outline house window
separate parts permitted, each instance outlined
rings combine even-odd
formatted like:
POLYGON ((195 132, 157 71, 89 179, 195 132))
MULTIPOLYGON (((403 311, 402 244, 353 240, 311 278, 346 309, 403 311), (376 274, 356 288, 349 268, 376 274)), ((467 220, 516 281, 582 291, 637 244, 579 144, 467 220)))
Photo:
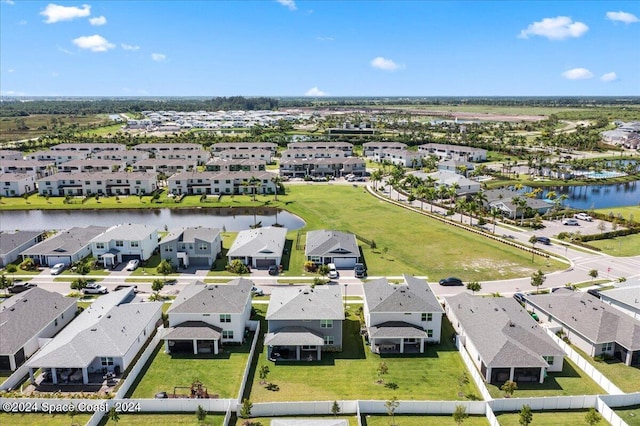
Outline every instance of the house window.
POLYGON ((301 349, 304 350, 315 350, 318 348, 314 345, 302 345, 301 349))
POLYGON ((333 328, 333 320, 320 320, 320 327, 323 328, 333 328))
POLYGON ((333 345, 334 343, 334 337, 332 336, 324 336, 324 344, 327 345, 333 345))
POLYGON ((111 357, 101 357, 101 365, 104 366, 109 366, 114 365, 113 358, 111 357))
POLYGON ((433 336, 433 330, 429 329, 427 331, 427 336, 428 338, 432 338, 433 336))
POLYGON ((602 346, 602 350, 603 352, 607 352, 612 351, 613 347, 613 343, 611 342, 607 343, 604 343, 602 346))
POLYGON ((222 335, 223 339, 233 339, 234 337, 234 335, 233 330, 223 330, 222 335))
POLYGON ((105 249, 105 244, 103 243, 96 243, 96 249, 105 249))
POLYGON ((131 247, 139 247, 139 242, 137 241, 131 241, 130 244, 131 247))
POLYGON ((231 315, 229 314, 220 314, 220 322, 223 323, 230 323, 231 321, 231 315))
POLYGON ((553 365, 554 361, 554 357, 552 356, 543 356, 543 358, 547 363, 549 366, 553 365))
POLYGON ((208 250, 208 244, 204 243, 200 243, 202 244, 199 244, 198 249, 204 251, 208 250))
POLYGON ((123 241, 122 240, 118 240, 115 242, 115 246, 118 247, 123 247, 124 245, 123 241))
POLYGON ((432 321, 432 313, 422 313, 421 316, 421 321, 432 321))

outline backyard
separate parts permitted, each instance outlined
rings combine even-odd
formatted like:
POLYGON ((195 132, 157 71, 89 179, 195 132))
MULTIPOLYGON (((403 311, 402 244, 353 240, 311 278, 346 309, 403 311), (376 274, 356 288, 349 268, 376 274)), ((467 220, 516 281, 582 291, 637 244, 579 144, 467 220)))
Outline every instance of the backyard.
POLYGON ((619 416, 630 426, 640 426, 640 404, 635 406, 623 407, 615 408, 615 413, 619 416))
POLYGON ((0 425, 23 426, 67 426, 71 424, 86 424, 93 413, 91 413, 74 415, 73 422, 70 415, 66 413, 54 414, 15 413, 0 413, 0 425))
MULTIPOLYGON (((452 415, 427 416, 419 415, 394 415, 396 426, 422 426, 426 425, 433 426, 449 426, 455 424, 452 415)), ((387 426, 391 424, 391 417, 387 415, 366 415, 362 426, 387 426)), ((484 416, 473 415, 464 419, 463 426, 480 426, 489 425, 488 419, 484 416)))
MULTIPOLYGON (((266 384, 261 384, 256 373, 250 395, 252 402, 309 400, 310 396, 315 400, 385 399, 395 396, 399 399, 414 400, 453 400, 480 399, 480 394, 472 381, 459 387, 458 378, 467 370, 453 343, 448 337, 454 332, 450 324, 444 317, 441 344, 427 345, 425 354, 411 355, 388 355, 382 356, 371 353, 360 334, 360 324, 355 312, 358 305, 350 305, 348 309, 350 313, 343 326, 343 351, 334 353, 324 352, 320 362, 286 362, 275 364, 266 358, 267 349, 260 340, 258 348, 261 351, 257 362, 256 371, 265 365, 271 370, 266 382, 276 385, 279 390, 268 390, 266 384), (381 362, 387 363, 388 374, 378 377, 376 372, 381 362), (377 383, 380 378, 383 383, 377 383)), ((259 315, 264 316, 264 307, 260 307, 259 315)))
POLYGON ((607 360, 598 362, 577 347, 572 344, 572 348, 577 352, 625 393, 640 392, 640 368, 626 365, 618 359, 607 360))
MULTIPOLYGON (((578 425, 582 425, 586 424, 585 417, 588 411, 582 410, 578 410, 576 411, 553 411, 533 412, 533 420, 531 424, 533 426, 539 425, 542 426, 555 426, 578 425)), ((518 426, 522 423, 519 422, 519 413, 496 413, 497 418, 501 426, 518 426)), ((607 424, 607 421, 602 421, 601 424, 607 424)))

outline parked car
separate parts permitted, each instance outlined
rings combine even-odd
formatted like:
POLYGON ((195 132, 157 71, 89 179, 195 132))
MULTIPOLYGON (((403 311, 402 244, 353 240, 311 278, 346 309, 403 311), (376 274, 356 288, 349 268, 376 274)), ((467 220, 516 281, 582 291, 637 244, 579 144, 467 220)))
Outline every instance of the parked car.
POLYGON ((600 294, 599 290, 595 289, 590 289, 586 291, 588 292, 587 293, 592 296, 597 298, 600 299, 600 294))
POLYGON ((591 222, 593 220, 591 216, 586 213, 582 212, 583 213, 579 213, 574 216, 577 220, 578 219, 591 222))
POLYGON ((28 283, 18 283, 11 285, 13 286, 8 287, 8 292, 14 294, 20 293, 37 286, 36 284, 26 282, 28 283))
POLYGON ((514 294, 513 297, 515 299, 522 304, 526 303, 525 302, 525 297, 524 293, 523 293, 518 292, 514 294))
POLYGON ((543 236, 539 236, 535 238, 537 239, 537 241, 543 244, 547 245, 551 245, 551 240, 547 237, 543 236))
POLYGON ((104 294, 108 293, 108 289, 105 287, 101 285, 94 283, 90 283, 82 290, 84 294, 104 294))
POLYGON ((463 286, 463 283, 461 279, 454 277, 446 277, 448 278, 444 278, 439 281, 439 284, 443 286, 463 286))
POLYGON ((339 274, 334 263, 329 263, 328 266, 329 269, 328 276, 331 279, 335 279, 339 278, 339 274))
POLYGON ((580 225, 578 221, 575 219, 565 219, 561 221, 563 225, 572 226, 578 226, 580 225))
POLYGON ((363 263, 356 263, 354 266, 354 274, 356 278, 363 278, 367 275, 366 270, 363 263))
POLYGON ((279 271, 279 269, 277 265, 270 265, 268 268, 268 274, 271 275, 278 275, 279 271))
POLYGON ((139 260, 135 259, 133 259, 128 262, 125 268, 125 270, 130 271, 134 271, 139 265, 139 260))
POLYGON ((264 292, 262 289, 255 286, 253 286, 251 290, 252 294, 256 296, 264 296, 264 292))
POLYGON ((66 267, 67 266, 63 263, 57 263, 52 267, 50 272, 51 272, 52 275, 57 275, 61 273, 66 267))

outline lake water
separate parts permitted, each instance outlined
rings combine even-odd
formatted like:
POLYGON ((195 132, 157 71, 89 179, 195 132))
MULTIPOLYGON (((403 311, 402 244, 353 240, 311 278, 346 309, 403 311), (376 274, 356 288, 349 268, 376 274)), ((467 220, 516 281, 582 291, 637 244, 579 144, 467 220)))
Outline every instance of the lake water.
POLYGON ((193 209, 113 210, 41 210, 19 211, 0 211, 0 230, 6 231, 13 230, 37 230, 66 229, 77 226, 82 227, 91 225, 110 226, 125 223, 135 223, 156 225, 161 230, 165 228, 171 229, 189 226, 199 226, 223 229, 230 231, 237 231, 249 229, 255 223, 259 223, 263 226, 268 226, 277 223, 290 230, 300 229, 306 224, 302 219, 288 212, 271 208, 256 207, 226 209, 221 208, 203 209, 197 208, 193 209))
MULTIPOLYGON (((564 205, 577 209, 592 209, 627 206, 636 206, 640 204, 640 181, 629 182, 629 183, 598 185, 549 187, 543 188, 542 199, 547 198, 548 192, 555 191, 558 197, 565 194, 569 197, 564 201, 564 205)), ((526 187, 525 192, 531 191, 531 188, 526 187)))

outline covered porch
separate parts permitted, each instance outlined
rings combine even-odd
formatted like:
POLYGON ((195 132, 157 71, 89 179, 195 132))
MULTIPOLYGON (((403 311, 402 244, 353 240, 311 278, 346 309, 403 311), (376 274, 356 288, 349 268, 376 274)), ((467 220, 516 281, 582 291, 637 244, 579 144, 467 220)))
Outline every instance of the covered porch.
POLYGON ((546 369, 543 367, 488 367, 486 379, 492 384, 501 385, 508 380, 520 383, 528 382, 529 383, 543 383, 546 376, 546 369))
POLYGON ((101 255, 102 264, 105 269, 109 268, 113 268, 117 265, 122 262, 122 255, 119 250, 111 248, 108 252, 101 255))
POLYGON ((428 333, 420 327, 401 321, 394 321, 392 322, 386 322, 369 328, 368 333, 369 344, 372 352, 380 354, 383 353, 424 353, 425 347, 425 343, 428 338, 428 333))
POLYGON ((187 321, 174 327, 168 328, 163 338, 166 353, 193 353, 194 355, 201 354, 218 354, 222 335, 222 329, 207 323, 200 321, 187 321))
POLYGON ((287 361, 308 361, 321 360, 321 351, 324 344, 324 340, 323 336, 309 329, 302 327, 287 327, 274 332, 267 333, 265 337, 265 345, 267 345, 267 358, 273 362, 281 360, 287 361))

